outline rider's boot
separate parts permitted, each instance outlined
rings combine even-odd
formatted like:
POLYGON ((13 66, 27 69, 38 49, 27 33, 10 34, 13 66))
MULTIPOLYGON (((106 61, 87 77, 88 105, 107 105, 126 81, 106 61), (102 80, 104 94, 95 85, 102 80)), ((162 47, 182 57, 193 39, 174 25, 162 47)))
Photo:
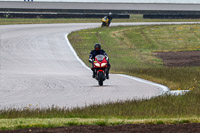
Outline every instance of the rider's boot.
POLYGON ((109 65, 106 72, 106 79, 109 79, 109 76, 110 64, 109 65))
POLYGON ((109 75, 110 74, 106 73, 106 79, 109 79, 109 75))
POLYGON ((93 72, 92 78, 95 78, 95 71, 93 66, 91 69, 93 72))
POLYGON ((95 73, 93 69, 93 73, 92 77, 95 78, 95 73))

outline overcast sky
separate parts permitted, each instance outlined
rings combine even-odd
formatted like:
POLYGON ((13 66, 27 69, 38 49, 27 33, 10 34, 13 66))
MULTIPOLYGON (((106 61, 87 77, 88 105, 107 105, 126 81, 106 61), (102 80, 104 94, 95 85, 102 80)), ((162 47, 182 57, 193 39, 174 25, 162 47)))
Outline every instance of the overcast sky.
MULTIPOLYGON (((128 2, 129 3, 200 3, 200 0, 33 0, 35 1, 39 1, 37 2, 42 1, 57 2, 117 2, 124 3, 122 2, 126 3, 128 2)), ((23 0, 0 0, 1 1, 25 1, 23 0)))

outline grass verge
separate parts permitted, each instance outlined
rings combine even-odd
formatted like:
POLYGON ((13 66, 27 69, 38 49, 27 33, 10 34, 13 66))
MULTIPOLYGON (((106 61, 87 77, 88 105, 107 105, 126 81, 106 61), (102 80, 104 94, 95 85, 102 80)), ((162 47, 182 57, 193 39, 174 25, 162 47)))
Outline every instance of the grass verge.
POLYGON ((30 118, 26 119, 22 118, 17 118, 19 119, 0 119, 0 130, 13 130, 18 129, 37 128, 45 128, 64 127, 69 126, 88 125, 108 126, 120 125, 125 124, 176 124, 195 123, 200 123, 200 119, 194 118, 179 118, 173 119, 175 118, 161 119, 144 119, 140 120, 134 119, 135 120, 129 119, 118 119, 114 118, 110 119, 85 119, 75 118, 71 119, 67 118, 54 118, 48 119, 30 118))
POLYGON ((199 37, 200 31, 200 25, 164 25, 160 26, 134 26, 122 27, 100 28, 85 30, 74 32, 69 35, 69 39, 78 54, 87 65, 90 66, 88 62, 88 55, 93 46, 96 42, 101 43, 103 48, 109 56, 112 67, 111 70, 112 73, 120 73, 127 74, 135 76, 156 82, 167 86, 173 90, 193 90, 199 88, 200 74, 200 67, 165 67, 161 59, 155 57, 155 52, 178 51, 183 51, 200 50, 200 41, 199 37))
POLYGON ((105 119, 105 118, 109 119, 113 118, 124 119, 150 119, 155 118, 153 119, 176 118, 189 118, 189 117, 193 118, 195 117, 200 118, 200 91, 193 91, 183 95, 176 96, 170 95, 160 96, 149 99, 138 100, 134 100, 120 101, 114 103, 112 102, 108 102, 104 104, 98 105, 92 105, 82 108, 77 108, 69 109, 64 107, 60 108, 55 106, 48 108, 37 108, 29 106, 25 108, 21 109, 13 109, 9 108, 9 109, 0 110, 0 119, 4 119, 25 118, 88 118, 105 119))

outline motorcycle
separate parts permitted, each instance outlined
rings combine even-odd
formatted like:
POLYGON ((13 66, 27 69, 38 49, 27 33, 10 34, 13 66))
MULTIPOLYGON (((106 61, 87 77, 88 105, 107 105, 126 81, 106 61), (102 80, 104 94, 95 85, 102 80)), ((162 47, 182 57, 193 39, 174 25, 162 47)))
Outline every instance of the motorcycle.
POLYGON ((109 18, 105 16, 106 17, 102 18, 102 23, 101 27, 109 27, 109 18))
POLYGON ((103 81, 105 81, 106 77, 106 72, 108 71, 108 67, 107 63, 106 56, 102 55, 98 55, 96 56, 95 57, 95 58, 93 62, 93 65, 95 73, 95 77, 99 84, 99 86, 103 86, 103 81))

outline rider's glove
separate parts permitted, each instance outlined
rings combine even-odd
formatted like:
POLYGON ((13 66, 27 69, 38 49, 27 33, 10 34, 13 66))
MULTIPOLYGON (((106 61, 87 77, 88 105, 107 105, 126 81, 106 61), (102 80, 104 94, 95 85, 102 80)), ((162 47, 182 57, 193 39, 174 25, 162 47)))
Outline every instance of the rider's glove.
POLYGON ((109 57, 108 59, 108 56, 105 56, 107 61, 108 61, 109 57))
POLYGON ((93 61, 93 59, 91 58, 89 58, 89 62, 92 63, 93 61))

